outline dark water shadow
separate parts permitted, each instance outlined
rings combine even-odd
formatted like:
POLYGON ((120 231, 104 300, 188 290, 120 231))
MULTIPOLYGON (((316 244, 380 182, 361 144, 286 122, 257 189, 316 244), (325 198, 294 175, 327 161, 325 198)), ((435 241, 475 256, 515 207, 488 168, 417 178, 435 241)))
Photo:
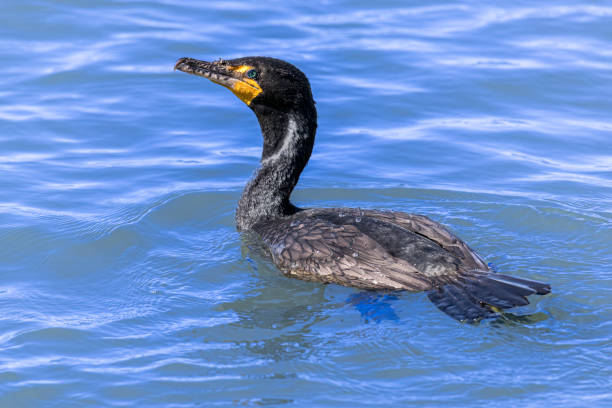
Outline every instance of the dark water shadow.
MULTIPOLYGON (((232 340, 248 351, 261 357, 275 361, 302 360, 307 358, 318 349, 314 343, 317 337, 312 335, 312 326, 324 321, 328 318, 329 303, 325 296, 325 286, 318 283, 308 282, 286 278, 271 262, 266 250, 257 237, 252 234, 241 234, 241 248, 244 265, 251 270, 254 278, 250 284, 250 288, 239 298, 219 305, 218 310, 231 310, 239 316, 239 320, 231 324, 232 328, 232 340)), ((296 373, 278 372, 274 374, 280 378, 290 377, 296 373)))
POLYGON ((495 327, 502 327, 500 326, 513 327, 531 325, 539 323, 549 319, 551 317, 547 314, 542 312, 538 312, 531 314, 520 315, 508 312, 505 312, 490 320, 490 324, 495 327))
MULTIPOLYGON (((379 323, 386 320, 398 321, 399 317, 392 307, 391 302, 395 301, 399 298, 395 294, 384 293, 373 291, 360 291, 349 296, 346 300, 346 304, 352 305, 360 314, 365 323, 372 322, 379 323)), ((243 256, 251 265, 257 271, 257 263, 253 258, 261 258, 272 268, 280 275, 283 274, 271 263, 271 257, 266 247, 255 234, 246 233, 242 235, 242 242, 243 256)), ((323 289, 325 285, 309 282, 304 284, 311 286, 316 285, 323 289)))
MULTIPOLYGON (((308 282, 284 277, 272 262, 267 248, 255 234, 241 234, 242 246, 242 255, 252 268, 259 281, 258 287, 248 299, 232 302, 234 311, 244 313, 247 307, 240 307, 242 303, 250 305, 248 313, 243 315, 251 325, 269 329, 281 329, 302 324, 305 331, 315 324, 326 319, 326 311, 329 307, 325 294, 325 285, 315 282, 308 282), (257 304, 267 305, 263 307, 252 307, 257 304)), ((399 298, 397 294, 380 291, 360 291, 347 296, 345 303, 354 307, 359 313, 364 323, 380 323, 386 321, 397 322, 401 319, 392 306, 399 298)), ((509 312, 501 312, 485 319, 457 322, 472 325, 489 324, 495 327, 515 327, 536 324, 550 318, 548 314, 541 312, 521 315, 509 312)), ((498 269, 490 262, 489 266, 495 274, 498 269)), ((299 340, 292 337, 291 340, 299 340)))

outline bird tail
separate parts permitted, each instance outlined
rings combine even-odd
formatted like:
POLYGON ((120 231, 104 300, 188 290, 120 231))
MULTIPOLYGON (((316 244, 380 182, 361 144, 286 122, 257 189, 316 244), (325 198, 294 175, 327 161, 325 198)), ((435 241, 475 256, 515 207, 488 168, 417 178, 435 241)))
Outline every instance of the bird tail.
POLYGON ((427 294, 429 299, 442 311, 453 318, 462 321, 473 321, 497 315, 501 310, 530 304, 526 297, 533 294, 544 295, 550 293, 551 289, 550 285, 542 282, 519 278, 507 275, 480 271, 473 271, 459 276, 456 280, 442 285, 427 294))

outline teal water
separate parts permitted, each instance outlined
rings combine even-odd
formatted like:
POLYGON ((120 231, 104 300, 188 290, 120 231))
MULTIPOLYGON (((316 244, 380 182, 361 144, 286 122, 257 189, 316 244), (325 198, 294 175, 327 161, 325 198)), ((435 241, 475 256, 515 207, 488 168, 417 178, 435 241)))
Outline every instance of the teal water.
POLYGON ((488 2, 281 2, 144 0, 138 1, 4 0, 0 20, 0 407, 146 406, 151 407, 228 406, 365 407, 398 406, 612 406, 612 120, 612 5, 604 2, 516 2, 495 6, 488 2), (302 206, 344 206, 391 209, 425 214, 449 226, 500 271, 552 283, 553 292, 503 318, 472 325, 458 323, 437 310, 423 294, 369 295, 354 289, 288 279, 251 251, 234 229, 233 212, 242 187, 257 165, 261 142, 255 116, 226 89, 171 69, 178 57, 228 58, 266 54, 297 64, 310 78, 319 113, 319 129, 314 154, 293 197, 302 206))

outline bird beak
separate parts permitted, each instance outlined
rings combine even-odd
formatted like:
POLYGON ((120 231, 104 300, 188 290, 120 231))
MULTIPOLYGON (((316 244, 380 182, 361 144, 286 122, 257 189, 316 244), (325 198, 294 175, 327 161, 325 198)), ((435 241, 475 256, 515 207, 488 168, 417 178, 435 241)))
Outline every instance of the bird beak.
POLYGON ((246 77, 246 73, 254 67, 247 65, 232 65, 226 61, 221 60, 210 62, 189 58, 181 58, 176 63, 174 69, 206 78, 229 89, 244 102, 249 106, 252 101, 262 90, 257 81, 246 77))

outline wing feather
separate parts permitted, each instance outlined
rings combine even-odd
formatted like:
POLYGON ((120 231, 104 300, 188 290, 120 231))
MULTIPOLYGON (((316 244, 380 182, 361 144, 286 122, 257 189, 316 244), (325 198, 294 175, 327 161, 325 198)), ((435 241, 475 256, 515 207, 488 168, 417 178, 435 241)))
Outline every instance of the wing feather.
POLYGON ((361 232, 354 225, 339 225, 314 217, 304 217, 300 219, 285 219, 256 226, 256 230, 270 248, 273 261, 285 274, 302 279, 320 281, 367 289, 381 289, 422 291, 432 288, 430 280, 408 262, 390 255, 381 245, 361 232))
POLYGON ((437 244, 453 255, 461 259, 463 265, 466 270, 477 270, 488 271, 489 269, 483 259, 464 242, 455 235, 447 228, 441 224, 432 220, 425 216, 421 215, 390 211, 383 211, 363 210, 364 215, 372 217, 381 220, 393 223, 425 237, 437 244))

